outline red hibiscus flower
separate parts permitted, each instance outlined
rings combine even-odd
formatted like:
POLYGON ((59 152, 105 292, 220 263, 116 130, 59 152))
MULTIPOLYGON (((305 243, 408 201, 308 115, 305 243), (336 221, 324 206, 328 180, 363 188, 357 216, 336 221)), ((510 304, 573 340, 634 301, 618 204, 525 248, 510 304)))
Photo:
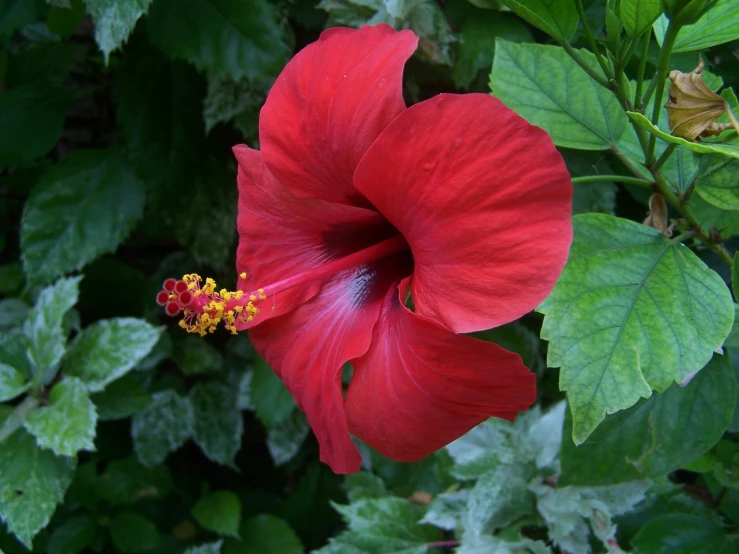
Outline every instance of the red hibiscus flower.
POLYGON ((571 180, 547 133, 531 125, 494 98, 485 94, 440 95, 406 109, 402 97, 402 67, 417 47, 417 36, 382 25, 359 30, 332 28, 296 55, 277 79, 260 114, 260 152, 241 145, 233 148, 239 165, 238 248, 236 265, 240 275, 237 292, 217 291, 213 282, 190 274, 180 281, 168 280, 158 299, 172 316, 184 310, 183 328, 204 334, 222 322, 233 332, 248 328, 253 345, 285 383, 306 416, 320 444, 321 459, 337 473, 357 472, 362 461, 350 433, 396 461, 414 461, 429 455, 491 416, 512 420, 535 401, 535 378, 516 355, 492 344, 459 334, 505 325, 533 309, 550 292, 566 260, 571 239, 571 180), (354 371, 346 396, 342 395, 341 368, 349 361, 354 371))

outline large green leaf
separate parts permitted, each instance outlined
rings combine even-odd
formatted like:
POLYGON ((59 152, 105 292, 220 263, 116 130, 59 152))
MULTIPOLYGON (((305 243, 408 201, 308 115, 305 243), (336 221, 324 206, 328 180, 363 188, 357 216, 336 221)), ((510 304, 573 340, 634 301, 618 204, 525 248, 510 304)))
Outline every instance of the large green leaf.
POLYGON ((95 451, 94 439, 96 433, 97 415, 94 404, 90 399, 85 385, 79 379, 67 376, 64 380, 53 386, 49 395, 48 404, 33 411, 28 417, 25 423, 25 428, 35 436, 39 446, 50 449, 60 456, 74 456, 80 450, 95 451))
POLYGON ((518 15, 525 20, 558 40, 567 41, 572 38, 577 28, 579 18, 574 2, 570 0, 502 0, 506 5, 518 15))
MULTIPOLYGON (((695 24, 684 26, 679 32, 673 48, 673 53, 703 50, 713 46, 725 43, 739 38, 739 4, 734 0, 718 0, 717 4, 710 9, 695 24)), ((664 15, 656 21, 654 27, 656 38, 661 46, 668 24, 668 19, 664 15)))
POLYGON ((549 341, 548 360, 549 367, 560 367, 560 389, 567 392, 573 416, 573 437, 576 443, 582 443, 607 414, 630 407, 642 397, 650 397, 653 389, 664 391, 674 382, 682 382, 699 370, 710 360, 714 350, 722 345, 732 326, 734 314, 730 292, 721 278, 683 245, 671 241, 654 229, 626 220, 599 214, 587 214, 574 217, 574 239, 569 260, 552 293, 537 309, 546 314, 541 333, 542 338, 549 341))
POLYGON ((263 0, 158 0, 151 8, 147 24, 151 41, 171 57, 185 60, 194 64, 199 70, 237 81, 243 77, 251 79, 263 79, 269 76, 276 76, 285 64, 290 53, 284 28, 275 5, 263 0))
POLYGON ((68 102, 69 94, 66 90, 56 86, 37 84, 30 84, 3 92, 0 96, 0 167, 7 165, 16 165, 29 162, 47 153, 56 143, 61 133, 68 102))
POLYGON ((725 210, 739 210, 739 173, 739 160, 725 156, 715 155, 705 155, 700 158, 700 173, 695 183, 695 189, 702 198, 711 204, 725 210))
POLYGON ((38 448, 33 437, 21 428, 0 444, 0 516, 10 531, 16 535, 26 546, 30 548, 33 537, 48 524, 57 506, 62 500, 67 489, 72 480, 76 462, 73 458, 55 456, 52 452, 38 448))
POLYGON ((106 466, 104 471, 98 478, 95 484, 97 496, 114 506, 122 506, 131 505, 143 499, 161 499, 166 497, 173 488, 172 477, 166 465, 161 465, 151 468, 143 467, 133 455, 127 458, 110 461, 106 466))
POLYGON ((639 36, 649 29, 652 25, 662 13, 662 9, 660 0, 621 0, 620 7, 621 20, 627 32, 633 37, 639 36))
POLYGON ((115 150, 84 150, 72 154, 47 172, 28 200, 21 224, 21 245, 24 268, 30 280, 37 282, 47 282, 65 273, 79 269, 102 254, 114 251, 128 235, 142 214, 145 198, 143 184, 133 175, 128 166, 115 150))
POLYGON ((158 341, 163 329, 155 327, 144 320, 133 318, 116 318, 96 322, 83 330, 70 345, 63 360, 63 370, 65 375, 76 376, 84 383, 90 392, 100 392, 110 383, 123 376, 145 357, 158 341))
MULTIPOLYGON (((564 485, 603 485, 640 479, 660 477, 689 463, 708 450, 719 440, 731 421, 736 400, 736 380, 727 356, 715 355, 713 360, 686 386, 673 385, 666 391, 641 401, 631 408, 609 416, 584 443, 576 447, 566 431, 563 437, 561 460, 563 473, 559 481, 564 485)), ((566 430, 572 429, 572 421, 568 414, 565 426, 566 430)))
POLYGON ((663 515, 646 523, 632 539, 631 543, 640 552, 652 554, 731 554, 736 552, 739 547, 739 538, 725 530, 717 518, 686 514, 675 513, 663 515))
POLYGON ((144 389, 138 381, 136 375, 130 373, 107 386, 104 391, 92 395, 92 399, 95 404, 100 421, 113 420, 127 418, 149 406, 152 400, 151 394, 144 389))
POLYGON ((139 18, 147 12, 152 0, 85 0, 88 11, 92 17, 95 27, 95 38, 98 45, 104 54, 107 63, 110 53, 120 47, 125 42, 135 26, 139 18))
POLYGON ((226 541, 223 550, 224 554, 302 554, 304 550, 301 541, 287 522, 274 516, 266 514, 262 514, 246 519, 240 527, 241 542, 230 539, 226 541))
POLYGON ((97 524, 94 518, 88 515, 81 515, 83 516, 72 517, 66 520, 53 531, 46 546, 46 554, 78 554, 84 551, 94 541, 97 524))
MULTIPOLYGON (((599 85, 559 47, 534 44, 516 44, 498 38, 490 81, 491 91, 506 104, 531 122, 547 131, 558 146, 587 150, 603 150, 615 145, 628 126, 628 121, 615 97, 599 85)), ((580 54, 592 68, 599 70, 594 56, 583 49, 580 54)))
POLYGON ((193 409, 194 419, 193 438, 203 452, 210 460, 223 465, 233 465, 235 457, 241 446, 241 440, 243 432, 243 417, 237 405, 237 391, 227 385, 215 382, 197 384, 190 392, 189 396, 193 409))
POLYGON ((44 372, 48 369, 53 370, 64 356, 67 335, 63 327, 64 316, 78 301, 80 276, 59 280, 53 285, 42 290, 24 326, 24 331, 29 343, 27 354, 28 358, 35 367, 36 372, 44 372))
POLYGON ((242 506, 238 495, 232 491, 222 490, 210 493, 198 500, 192 509, 192 514, 195 519, 203 528, 221 535, 227 535, 239 538, 239 529, 242 506))
POLYGON ((189 398, 181 396, 174 391, 169 389, 154 394, 151 404, 144 410, 134 415, 131 429, 135 452, 140 462, 147 467, 152 467, 163 462, 170 453, 178 449, 192 436, 194 421, 193 408, 189 398))
POLYGON ((716 153, 735 158, 739 158, 739 140, 733 139, 728 142, 692 142, 682 138, 674 136, 656 127, 643 115, 637 112, 626 112, 629 117, 640 127, 668 143, 670 143, 684 146, 691 150, 700 154, 705 154, 716 153))
POLYGON ((349 530, 329 540, 329 545, 317 550, 315 554, 340 554, 345 553, 360 554, 370 554, 376 552, 382 552, 410 554, 425 554, 427 550, 426 543, 440 539, 439 531, 430 526, 417 523, 423 516, 424 509, 404 499, 395 497, 373 499, 363 499, 349 505, 334 505, 346 522, 349 530))

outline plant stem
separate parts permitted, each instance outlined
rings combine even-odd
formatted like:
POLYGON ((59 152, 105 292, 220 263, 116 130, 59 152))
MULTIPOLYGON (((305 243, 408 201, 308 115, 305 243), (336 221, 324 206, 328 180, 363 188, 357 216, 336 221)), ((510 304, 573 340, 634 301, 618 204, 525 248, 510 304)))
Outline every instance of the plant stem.
MULTIPOLYGON (((655 99, 651 119, 650 121, 657 126, 662 106, 662 101, 669 65, 672 50, 680 28, 673 19, 668 26, 663 42, 656 72, 653 78, 653 82, 656 82, 655 89, 655 99)), ((646 162, 647 166, 651 166, 654 162, 654 151, 656 143, 656 135, 650 135, 648 149, 646 153, 646 162)))
POLYGON ((732 124, 737 133, 739 134, 739 123, 732 112, 728 103, 725 103, 725 112, 732 124))
POLYGON ((600 52, 591 29, 587 21, 584 10, 582 0, 575 0, 575 4, 590 47, 598 62, 604 74, 609 82, 611 81, 613 77, 607 65, 600 52))
POLYGON ((654 171, 659 171, 665 162, 666 162, 677 147, 677 144, 672 143, 669 144, 660 157, 650 168, 654 171))
POLYGON ((663 195, 669 204, 680 213, 681 217, 688 223, 697 238, 709 249, 719 256, 725 263, 731 267, 733 260, 732 255, 722 246, 713 242, 701 226, 697 219, 688 206, 681 202, 680 198, 676 195, 662 175, 659 170, 651 170, 655 180, 655 184, 658 189, 663 195))
POLYGON ((639 64, 637 75, 636 87, 634 97, 634 107, 637 111, 641 111, 643 107, 642 100, 642 91, 649 46, 652 32, 651 27, 644 36, 644 41, 642 53, 639 64))
POLYGON ((572 183, 575 184, 594 183, 599 182, 616 182, 635 185, 648 188, 652 187, 654 183, 648 180, 640 178, 620 175, 591 175, 593 176, 575 177, 572 178, 572 183))
POLYGON ((426 543, 426 548, 439 547, 455 547, 460 545, 460 542, 457 540, 447 540, 445 541, 441 541, 426 543))
POLYGON ((613 89, 613 85, 609 81, 592 69, 574 48, 568 42, 561 41, 560 44, 568 54, 587 74, 599 84, 605 88, 611 90, 613 89))

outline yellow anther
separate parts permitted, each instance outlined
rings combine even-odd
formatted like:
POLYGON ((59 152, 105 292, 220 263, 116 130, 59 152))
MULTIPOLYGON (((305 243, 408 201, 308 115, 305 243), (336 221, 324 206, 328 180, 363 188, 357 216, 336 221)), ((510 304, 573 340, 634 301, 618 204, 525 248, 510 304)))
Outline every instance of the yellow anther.
POLYGON ((240 273, 239 277, 242 279, 246 279, 247 275, 247 273, 245 272, 241 272, 243 273, 240 273))
POLYGON ((256 300, 258 298, 253 294, 249 296, 250 301, 252 301, 252 302, 256 300))

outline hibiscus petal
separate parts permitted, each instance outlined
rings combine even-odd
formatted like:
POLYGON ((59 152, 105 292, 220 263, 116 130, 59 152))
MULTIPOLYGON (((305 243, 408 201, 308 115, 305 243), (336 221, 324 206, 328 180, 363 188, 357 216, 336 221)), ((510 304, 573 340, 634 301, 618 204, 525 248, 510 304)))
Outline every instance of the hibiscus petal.
POLYGON ((371 147, 356 169, 354 184, 405 237, 414 255, 415 269, 411 290, 417 313, 435 319, 456 332, 469 332, 493 327, 512 321, 537 306, 550 292, 565 263, 572 237, 571 216, 572 184, 562 159, 545 131, 531 125, 492 96, 482 94, 444 95, 414 105, 394 119, 371 147))
POLYGON ((490 417, 514 420, 517 413, 528 408, 536 399, 535 377, 523 364, 519 356, 496 345, 469 337, 456 335, 435 322, 413 313, 400 303, 397 288, 389 292, 374 330, 370 349, 363 357, 353 361, 354 374, 344 403, 350 432, 389 458, 403 462, 416 461, 438 450, 490 417))
POLYGON ((304 411, 320 445, 320 460, 328 464, 335 473, 352 473, 359 470, 362 458, 349 435, 343 404, 341 378, 341 367, 349 360, 363 355, 369 347, 373 328, 389 285, 400 277, 398 272, 408 273, 410 267, 395 256, 381 262, 336 275, 314 298, 283 317, 272 319, 249 330, 249 336, 256 350, 280 376, 300 407, 304 411))
MULTIPOLYGON (((259 151, 241 145, 233 148, 239 167, 238 179, 239 199, 237 222, 239 237, 236 261, 237 273, 247 273, 246 279, 239 278, 238 289, 246 291, 253 291, 295 274, 318 267, 342 253, 340 238, 347 234, 345 228, 351 228, 355 235, 365 233, 371 237, 375 231, 386 227, 384 220, 375 212, 356 207, 315 200, 299 199, 277 181, 266 167, 259 151)), ((255 323, 284 314, 315 295, 321 289, 322 281, 283 291, 265 301, 267 308, 262 310, 255 323)))
POLYGON ((402 96, 402 68, 415 49, 418 39, 411 31, 397 32, 387 25, 358 29, 336 28, 325 31, 318 41, 307 46, 292 59, 277 79, 261 111, 259 124, 260 144, 267 166, 280 182, 298 196, 355 204, 360 196, 352 185, 352 175, 357 164, 369 146, 393 118, 405 108, 402 96))

